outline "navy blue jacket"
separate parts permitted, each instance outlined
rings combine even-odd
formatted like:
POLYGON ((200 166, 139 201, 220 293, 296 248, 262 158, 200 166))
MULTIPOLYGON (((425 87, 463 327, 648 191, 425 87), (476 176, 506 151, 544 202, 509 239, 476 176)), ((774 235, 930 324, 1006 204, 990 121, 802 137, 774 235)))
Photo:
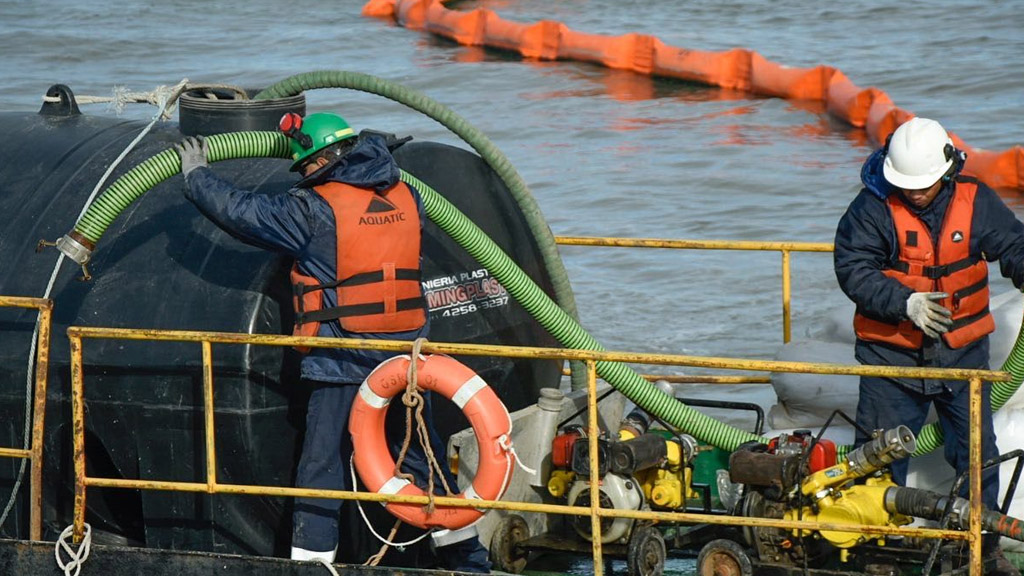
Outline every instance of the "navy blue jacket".
MULTIPOLYGON (((239 189, 218 176, 208 167, 197 168, 188 174, 185 196, 208 218, 229 234, 244 243, 288 255, 297 261, 300 272, 314 277, 322 283, 336 281, 336 224, 334 214, 328 203, 311 188, 330 180, 381 192, 400 180, 400 171, 381 135, 363 132, 353 150, 341 159, 299 182, 285 194, 263 194, 239 189)), ((301 360, 302 378, 325 382, 348 384, 360 383, 380 362, 395 354, 387 352, 331 349, 314 349, 301 360)), ((429 328, 429 323, 417 331, 384 334, 347 332, 335 321, 322 323, 318 335, 324 337, 410 340, 427 335, 429 328)), ((324 290, 324 308, 336 306, 336 292, 332 289, 324 290)), ((421 198, 413 188, 422 227, 424 213, 421 198)))
MULTIPOLYGON (((906 320, 906 300, 913 291, 896 280, 883 275, 882 271, 892 267, 897 260, 899 248, 891 215, 886 200, 890 194, 901 194, 882 177, 884 150, 876 150, 866 161, 860 174, 864 187, 852 202, 839 222, 835 239, 834 266, 840 287, 856 305, 859 313, 890 322, 906 320)), ((1001 273, 1019 288, 1024 284, 1024 226, 991 188, 979 182, 970 235, 970 254, 985 258, 988 262, 999 261, 1001 273)), ((989 343, 986 337, 960 349, 951 349, 941 340, 926 343, 922 350, 908 350, 882 343, 857 340, 856 357, 861 363, 876 365, 988 368, 989 343)), ((945 184, 932 203, 922 210, 906 203, 931 232, 935 245, 954 188, 951 182, 945 184)), ((934 381, 902 380, 901 384, 917 391, 930 394, 942 390, 942 383, 934 381)))

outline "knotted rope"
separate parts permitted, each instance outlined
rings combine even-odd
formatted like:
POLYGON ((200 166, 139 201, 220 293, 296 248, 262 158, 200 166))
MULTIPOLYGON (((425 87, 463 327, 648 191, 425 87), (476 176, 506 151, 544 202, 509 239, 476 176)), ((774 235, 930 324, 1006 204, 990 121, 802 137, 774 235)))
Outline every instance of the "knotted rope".
MULTIPOLYGON (((394 475, 414 484, 415 479, 411 474, 403 472, 401 468, 412 440, 412 432, 415 427, 429 466, 427 495, 429 499, 426 509, 427 514, 432 515, 435 509, 434 498, 434 473, 438 475, 448 497, 454 495, 432 450, 428 428, 423 413, 425 401, 417 385, 418 371, 418 362, 421 348, 427 338, 419 338, 413 342, 410 358, 410 364, 407 374, 407 384, 401 400, 406 408, 406 429, 401 448, 394 467, 394 475)), ((411 541, 400 543, 392 542, 402 522, 397 519, 386 539, 379 535, 373 528, 361 507, 361 503, 356 502, 365 523, 376 538, 382 542, 381 548, 362 565, 377 566, 390 547, 402 548, 417 542, 431 533, 429 531, 411 541)), ((354 487, 356 480, 354 468, 350 460, 350 466, 354 487)))
POLYGON ((82 542, 78 546, 77 550, 72 548, 66 541, 72 537, 74 529, 73 525, 66 527, 62 532, 58 538, 55 545, 55 557, 57 565, 64 571, 65 576, 78 576, 81 570, 81 566, 89 556, 91 545, 91 527, 87 522, 84 526, 84 534, 82 542), (61 550, 63 550, 69 558, 69 561, 65 563, 61 556, 61 550))
POLYGON ((421 346, 427 338, 418 338, 413 342, 409 368, 407 374, 407 385, 401 399, 406 408, 406 431, 402 446, 396 461, 394 472, 395 476, 413 483, 415 479, 411 474, 402 472, 401 467, 411 442, 414 418, 418 437, 423 448, 428 464, 427 483, 428 481, 427 495, 429 500, 426 506, 426 512, 428 516, 435 512, 434 491, 435 486, 434 479, 435 472, 439 476, 446 495, 450 497, 454 495, 433 452, 430 441, 429 430, 423 415, 425 403, 417 385, 417 372, 421 346))

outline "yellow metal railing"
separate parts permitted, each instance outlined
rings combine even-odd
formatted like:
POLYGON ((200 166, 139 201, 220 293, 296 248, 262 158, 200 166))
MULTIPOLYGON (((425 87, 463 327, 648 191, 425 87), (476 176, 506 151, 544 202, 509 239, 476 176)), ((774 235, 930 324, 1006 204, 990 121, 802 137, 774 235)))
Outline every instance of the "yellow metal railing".
POLYGON ((829 243, 745 241, 642 239, 606 237, 568 237, 560 236, 555 238, 556 243, 562 245, 614 247, 647 248, 749 251, 771 251, 780 252, 782 257, 782 296, 783 342, 790 343, 792 331, 791 296, 792 287, 791 272, 791 252, 834 252, 834 245, 829 243))
POLYGON ((29 459, 31 464, 30 481, 30 539, 39 541, 42 537, 42 484, 43 448, 49 351, 53 303, 48 299, 6 296, 0 296, 0 307, 12 307, 38 310, 36 350, 31 433, 28 450, 13 448, 0 448, 0 457, 8 457, 29 459))
MULTIPOLYGON (((84 533, 87 487, 98 487, 254 495, 315 497, 365 501, 426 504, 431 500, 426 496, 409 496, 285 487, 221 484, 217 480, 213 382, 213 344, 237 344, 331 348, 349 348, 410 353, 413 343, 401 341, 338 339, 204 332, 71 327, 68 331, 71 347, 72 405, 75 469, 74 536, 80 540, 84 533), (189 342, 199 343, 203 352, 204 424, 207 470, 205 482, 182 482, 144 479, 115 479, 88 476, 85 459, 85 418, 83 364, 83 342, 84 338, 189 342)), ((532 503, 474 500, 438 496, 432 499, 436 505, 584 516, 591 516, 595 576, 603 576, 601 519, 607 517, 683 523, 701 523, 789 529, 827 530, 881 535, 890 534, 969 541, 971 576, 981 576, 981 454, 980 437, 982 380, 1007 381, 1011 376, 1005 372, 982 370, 858 366, 622 352, 599 352, 546 348, 437 343, 425 343, 420 350, 425 353, 583 361, 588 372, 589 444, 592 471, 597 469, 599 427, 597 415, 597 361, 684 366, 723 369, 965 380, 970 380, 970 531, 826 523, 675 512, 605 509, 599 507, 598 477, 591 476, 590 507, 532 503)))

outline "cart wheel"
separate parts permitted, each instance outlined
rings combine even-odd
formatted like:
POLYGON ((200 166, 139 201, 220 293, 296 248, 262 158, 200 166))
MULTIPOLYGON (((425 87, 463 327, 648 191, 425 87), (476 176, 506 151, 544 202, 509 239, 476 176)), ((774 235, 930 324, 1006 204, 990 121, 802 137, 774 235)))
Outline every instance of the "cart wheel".
POLYGON ((528 552, 517 550, 517 544, 529 539, 529 528, 526 522, 520 515, 509 515, 501 520, 492 536, 490 544, 490 559, 496 570, 519 574, 526 567, 528 552))
POLYGON ((752 576, 753 572, 751 560, 747 554, 739 544, 731 540, 725 539, 716 539, 705 545, 699 553, 697 562, 698 576, 752 576))
POLYGON ((649 525, 635 526, 628 543, 627 556, 627 567, 629 576, 661 576, 664 570, 666 555, 666 548, 663 536, 659 530, 649 525))

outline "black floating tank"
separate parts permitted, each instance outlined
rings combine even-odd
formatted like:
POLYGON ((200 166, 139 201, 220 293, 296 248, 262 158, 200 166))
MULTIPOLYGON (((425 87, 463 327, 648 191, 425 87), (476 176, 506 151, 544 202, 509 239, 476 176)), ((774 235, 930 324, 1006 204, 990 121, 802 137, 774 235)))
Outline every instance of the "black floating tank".
MULTIPOLYGON (((285 259, 238 242, 214 226, 183 198, 183 180, 178 175, 153 188, 113 221, 90 261, 91 281, 80 281, 81 271, 66 258, 51 288, 54 308, 44 460, 44 537, 52 540, 72 519, 74 490, 71 437, 69 347, 65 331, 71 325, 278 334, 290 333, 292 315, 285 259)), ((142 130, 146 122, 80 113, 69 88, 55 85, 49 92, 62 100, 45 104, 39 113, 0 112, 0 271, 0 295, 43 297, 59 258, 56 249, 36 250, 39 239, 54 240, 72 229, 89 195, 108 166, 142 130)), ((87 467, 91 476, 205 483, 201 349, 198 344, 88 340, 84 341, 87 467)), ((292 486, 309 392, 299 385, 297 352, 268 346, 213 345, 218 479, 219 483, 292 486)), ((290 545, 291 501, 285 498, 90 488, 87 518, 98 541, 161 548, 286 556, 290 545)), ((430 223, 425 233, 425 281, 431 303, 432 340, 548 346, 557 344, 466 252, 430 223)), ((536 244, 518 207, 502 183, 478 156, 461 149, 436 143, 412 141, 394 152, 401 166, 448 198, 501 246, 548 294, 553 293, 536 244)), ((24 441, 25 393, 34 311, 0 307, 0 446, 20 447, 24 441)), ((198 135, 245 129, 274 130, 282 112, 305 110, 301 95, 254 109, 245 101, 222 97, 215 108, 190 95, 182 103, 180 127, 198 135)), ((556 362, 461 357, 495 389, 511 412, 534 403, 541 387, 558 386, 561 364, 556 362)), ((212 169, 241 187, 269 194, 284 193, 296 179, 283 159, 244 159, 215 163, 212 169)), ((178 123, 160 123, 128 155, 103 188, 132 167, 182 140, 178 123)), ((454 404, 435 402, 435 420, 443 437, 468 425, 454 404)), ((23 489, 3 534, 25 538, 28 533, 28 491, 23 489)), ((0 459, 0 493, 9 494, 17 477, 20 460, 0 459)), ((377 550, 367 538, 365 550, 377 550)))

